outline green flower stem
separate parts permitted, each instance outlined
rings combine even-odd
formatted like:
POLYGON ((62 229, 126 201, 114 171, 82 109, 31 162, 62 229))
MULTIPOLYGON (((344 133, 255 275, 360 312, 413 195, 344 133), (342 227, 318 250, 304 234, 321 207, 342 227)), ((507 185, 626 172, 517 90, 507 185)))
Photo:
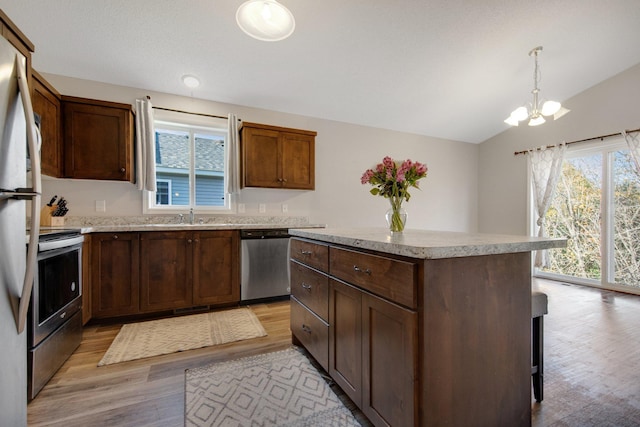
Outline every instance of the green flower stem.
POLYGON ((400 215, 400 211, 403 199, 402 197, 396 196, 391 196, 390 201, 392 210, 392 214, 390 228, 391 232, 402 232, 404 229, 404 223, 400 215))

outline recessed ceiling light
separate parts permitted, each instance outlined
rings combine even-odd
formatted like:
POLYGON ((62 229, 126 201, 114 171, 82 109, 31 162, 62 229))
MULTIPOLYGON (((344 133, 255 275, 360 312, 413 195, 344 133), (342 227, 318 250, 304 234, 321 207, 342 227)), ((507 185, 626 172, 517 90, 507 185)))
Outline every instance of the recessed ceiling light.
POLYGON ((277 41, 282 40, 290 36, 293 32, 295 28, 295 20, 292 13, 283 5, 274 0, 249 0, 242 4, 238 9, 236 13, 236 21, 240 28, 248 35, 256 39, 264 41, 277 41))
POLYGON ((200 83, 198 78, 192 75, 183 75, 182 80, 184 85, 190 88, 194 88, 198 87, 200 83))

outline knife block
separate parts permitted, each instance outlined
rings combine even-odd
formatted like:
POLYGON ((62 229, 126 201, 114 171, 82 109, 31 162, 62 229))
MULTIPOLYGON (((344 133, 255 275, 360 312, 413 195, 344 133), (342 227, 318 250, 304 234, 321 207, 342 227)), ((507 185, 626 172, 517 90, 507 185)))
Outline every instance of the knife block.
POLYGON ((52 216, 52 214, 58 206, 53 206, 44 206, 41 211, 40 222, 40 227, 59 227, 64 226, 64 217, 56 217, 52 216))

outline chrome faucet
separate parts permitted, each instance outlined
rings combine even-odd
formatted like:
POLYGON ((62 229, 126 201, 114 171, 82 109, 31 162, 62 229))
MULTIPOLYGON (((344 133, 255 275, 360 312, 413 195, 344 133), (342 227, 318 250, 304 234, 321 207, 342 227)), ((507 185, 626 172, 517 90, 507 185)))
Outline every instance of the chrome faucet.
POLYGON ((189 214, 189 216, 190 224, 194 224, 195 218, 194 211, 193 213, 193 208, 191 208, 189 214))

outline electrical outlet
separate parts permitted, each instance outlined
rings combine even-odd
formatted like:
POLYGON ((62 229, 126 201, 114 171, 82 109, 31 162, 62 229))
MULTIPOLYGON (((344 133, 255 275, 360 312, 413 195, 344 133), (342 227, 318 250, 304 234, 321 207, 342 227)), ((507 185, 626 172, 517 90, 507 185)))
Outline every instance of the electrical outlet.
POLYGON ((265 213, 266 211, 266 204, 259 204, 259 212, 261 213, 265 213))
POLYGON ((106 210, 106 201, 104 200, 96 200, 95 203, 95 208, 96 212, 105 212, 106 210))
POLYGON ((288 205, 286 204, 282 204, 282 211, 283 213, 287 213, 288 211, 288 205))
POLYGON ((238 206, 238 213, 245 213, 246 210, 245 205, 244 203, 239 203, 238 206))

